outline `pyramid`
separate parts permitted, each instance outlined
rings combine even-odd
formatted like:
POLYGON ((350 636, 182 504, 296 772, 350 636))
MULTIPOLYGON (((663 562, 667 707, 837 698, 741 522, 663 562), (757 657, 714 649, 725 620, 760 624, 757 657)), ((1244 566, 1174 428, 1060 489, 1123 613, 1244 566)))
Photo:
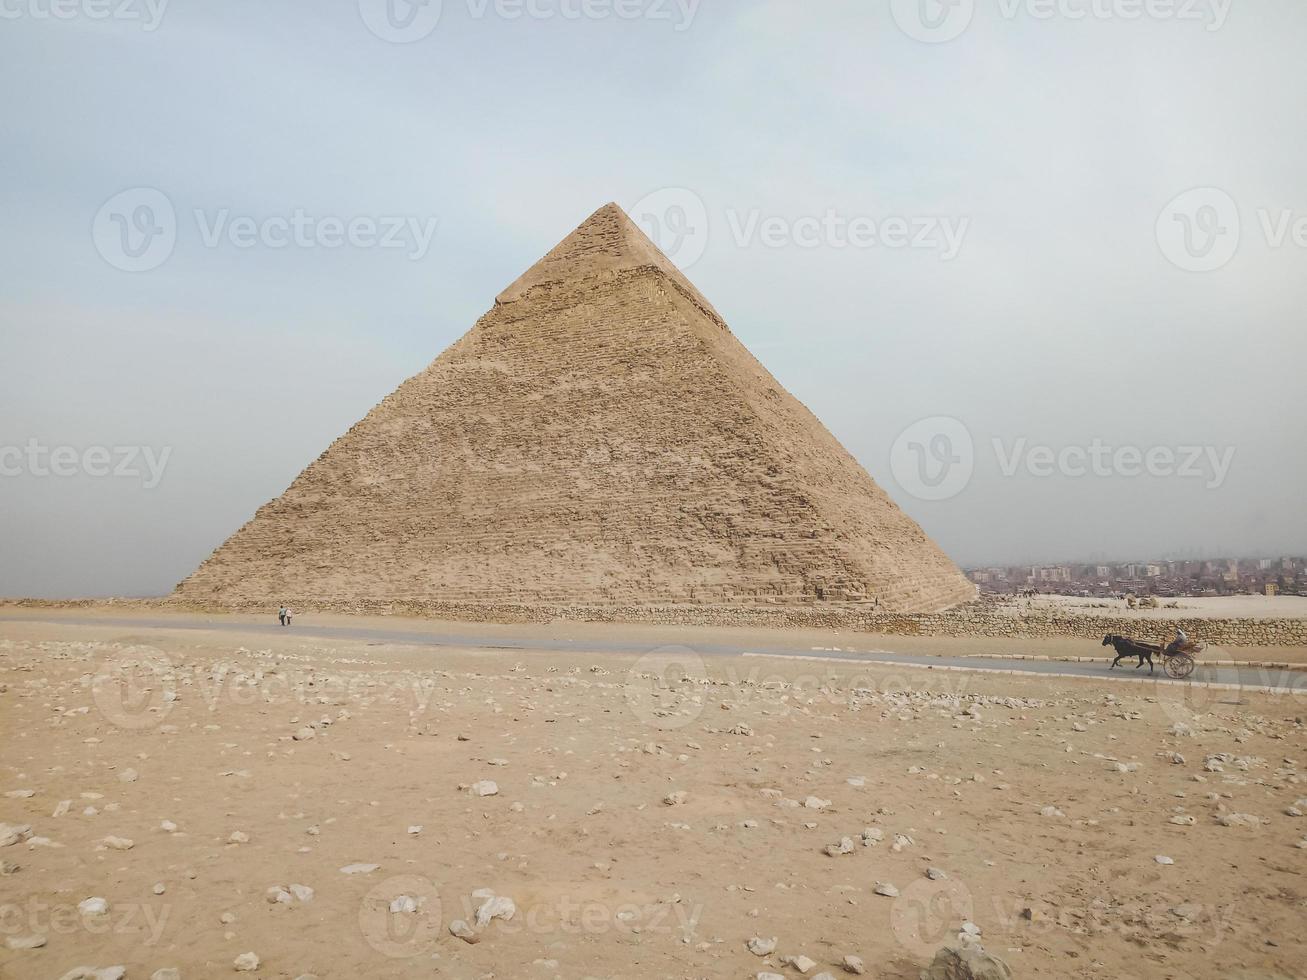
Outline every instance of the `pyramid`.
POLYGON ((974 587, 805 407, 792 397, 738 341, 711 305, 615 204, 600 209, 495 299, 494 307, 425 370, 405 382, 339 439, 175 589, 175 598, 213 604, 358 609, 390 603, 432 610, 532 606, 575 607, 800 605, 862 603, 879 612, 934 612, 975 597, 974 587))

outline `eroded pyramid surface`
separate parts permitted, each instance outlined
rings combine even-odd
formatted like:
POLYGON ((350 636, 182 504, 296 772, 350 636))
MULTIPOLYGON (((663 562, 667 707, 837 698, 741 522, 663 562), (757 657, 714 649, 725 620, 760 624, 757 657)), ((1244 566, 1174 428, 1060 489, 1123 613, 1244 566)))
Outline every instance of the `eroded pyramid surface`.
POLYGON ((177 597, 223 604, 291 604, 349 608, 352 603, 626 605, 864 602, 881 612, 933 612, 974 597, 974 588, 913 520, 903 513, 813 415, 784 389, 735 338, 708 302, 615 204, 600 209, 497 298, 492 309, 424 371, 404 383, 309 465, 283 494, 266 505, 177 588, 177 597))

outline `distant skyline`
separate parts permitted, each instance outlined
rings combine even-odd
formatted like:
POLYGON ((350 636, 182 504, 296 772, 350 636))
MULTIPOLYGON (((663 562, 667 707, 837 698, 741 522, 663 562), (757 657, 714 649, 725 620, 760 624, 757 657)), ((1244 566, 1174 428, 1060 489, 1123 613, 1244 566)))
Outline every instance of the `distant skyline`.
POLYGON ((1307 360, 1307 134, 1296 124, 1307 108, 1307 5, 1298 0, 1174 5, 1173 16, 1125 16, 1123 4, 1095 4, 1092 16, 1072 17, 1070 0, 1045 17, 1028 4, 958 4, 945 24, 913 23, 918 4, 749 0, 528 5, 386 1, 112 5, 112 17, 83 0, 53 18, 37 3, 10 5, 0 26, 3 125, 0 329, 0 596, 165 594, 377 402, 467 331, 500 291, 595 209, 614 199, 659 242, 755 354, 960 566, 1194 554, 1307 553, 1307 401, 1301 376, 1307 360))
POLYGON ((985 562, 965 566, 966 570, 973 570, 987 568, 1005 568, 1029 566, 1071 566, 1103 564, 1108 565, 1143 564, 1161 562, 1238 561, 1281 560, 1286 559, 1307 560, 1307 554, 1297 554, 1213 555, 1204 557, 1162 556, 1136 556, 1125 558, 1096 557, 1072 559, 1019 561, 1011 562, 985 562))

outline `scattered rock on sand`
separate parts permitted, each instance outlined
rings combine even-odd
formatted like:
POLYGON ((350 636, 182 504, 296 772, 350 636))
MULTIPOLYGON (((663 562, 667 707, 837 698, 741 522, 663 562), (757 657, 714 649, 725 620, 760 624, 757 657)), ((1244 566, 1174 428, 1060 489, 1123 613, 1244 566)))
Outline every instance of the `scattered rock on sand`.
POLYGON ((931 965, 920 974, 920 980, 1011 980, 1012 972, 1004 961, 987 953, 978 946, 956 947, 945 946, 937 952, 931 965))
POLYGON ((850 854, 855 850, 855 845, 853 839, 847 836, 842 838, 838 844, 829 844, 825 846, 824 851, 825 854, 832 857, 850 854))
POLYGON ((1226 827, 1258 827, 1266 821, 1262 818, 1252 814, 1236 813, 1219 814, 1217 820, 1220 825, 1226 827))
POLYGON ((41 935, 28 935, 26 936, 7 936, 5 942, 7 947, 12 950, 24 950, 37 949, 45 946, 47 941, 45 936, 41 935))
POLYGON ((471 785, 470 790, 473 795, 483 797, 498 795, 499 789, 498 784, 491 780, 481 780, 471 785))
POLYGON ((340 869, 341 873, 348 875, 369 874, 375 871, 380 867, 378 864, 357 863, 345 866, 340 869))
POLYGON ((465 920, 457 919, 451 922, 449 928, 450 933, 456 937, 470 944, 474 944, 480 942, 480 937, 465 920))
POLYGON ((258 969, 260 962, 259 958, 254 952, 248 952, 240 954, 236 957, 233 963, 234 969, 238 972, 252 972, 258 969))
POLYGON ((800 954, 782 956, 781 961, 782 964, 791 967, 801 974, 806 974, 816 966, 816 962, 805 955, 800 954))
POLYGON ((480 928, 484 928, 492 920, 496 918, 511 920, 516 913, 516 906, 511 898, 496 895, 488 889, 480 889, 473 893, 473 898, 484 898, 483 904, 477 909, 475 916, 476 925, 480 928))
POLYGON ((875 894, 886 897, 898 897, 899 891, 893 884, 887 883, 877 883, 873 890, 875 894))
POLYGON ((13 825, 5 823, 0 823, 0 847, 10 846, 31 837, 32 829, 30 825, 13 825))
POLYGON ((841 962, 841 966, 844 971, 856 975, 863 975, 866 971, 863 961, 860 957, 853 955, 846 955, 841 962))
POLYGON ((768 938, 754 937, 747 941, 746 946, 750 952, 757 956, 767 956, 774 952, 777 944, 777 937, 768 938))

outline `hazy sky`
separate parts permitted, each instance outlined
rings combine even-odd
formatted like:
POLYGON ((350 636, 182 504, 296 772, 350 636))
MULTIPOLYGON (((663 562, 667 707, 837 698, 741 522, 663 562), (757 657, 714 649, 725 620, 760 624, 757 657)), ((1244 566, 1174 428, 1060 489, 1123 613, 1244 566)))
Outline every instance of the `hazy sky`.
POLYGON ((164 593, 376 402, 467 330, 503 287, 599 205, 615 199, 656 235, 747 344, 953 557, 963 563, 1307 551, 1307 330, 1307 5, 1300 0, 791 0, 447 0, 410 7, 405 0, 0 0, 0 365, 0 595, 164 593))

